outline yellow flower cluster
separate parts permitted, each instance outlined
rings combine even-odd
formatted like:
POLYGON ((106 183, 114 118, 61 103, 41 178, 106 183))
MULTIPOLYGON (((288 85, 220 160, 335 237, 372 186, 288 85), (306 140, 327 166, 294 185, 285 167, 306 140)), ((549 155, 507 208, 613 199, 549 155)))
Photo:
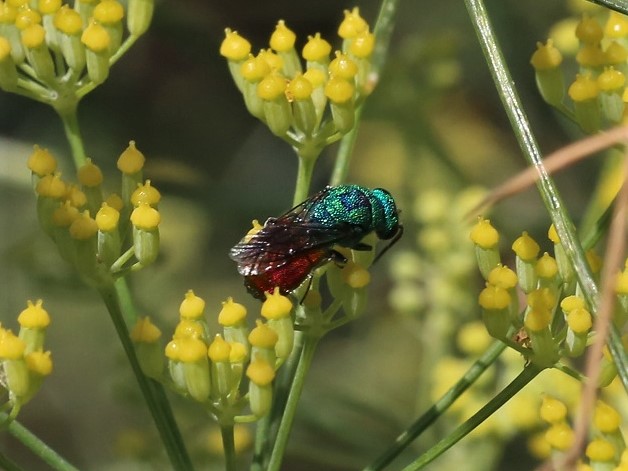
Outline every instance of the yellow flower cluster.
POLYGON ((561 65, 564 56, 555 44, 559 45, 563 42, 561 38, 549 39, 546 44, 538 43, 537 49, 532 56, 531 63, 535 70, 537 85, 545 101, 570 115, 586 132, 594 132, 607 125, 612 125, 625 121, 628 93, 626 89, 626 74, 628 70, 628 17, 614 11, 600 9, 598 14, 591 16, 585 12, 575 27, 575 36, 578 42, 578 48, 575 58, 580 70, 566 88, 561 65), (571 103, 565 101, 565 88, 571 103))
POLYGON ((50 317, 47 311, 42 307, 42 300, 38 300, 35 304, 28 300, 27 307, 18 315, 18 322, 21 326, 17 336, 11 331, 0 326, 0 372, 2 372, 2 384, 8 391, 9 397, 7 406, 11 408, 10 418, 15 418, 21 407, 31 399, 39 389, 45 377, 52 373, 52 361, 50 351, 43 351, 46 334, 46 330, 50 322, 50 317))
POLYGON ((334 52, 335 57, 331 58, 332 46, 318 33, 309 37, 299 56, 295 47, 296 36, 281 19, 269 40, 270 49, 263 49, 256 55, 251 54, 251 44, 236 32, 227 29, 225 38, 220 47, 220 52, 228 61, 229 69, 250 113, 264 122, 275 135, 300 143, 315 138, 319 141, 337 138, 352 129, 354 123, 356 107, 371 90, 369 82, 370 57, 375 46, 375 38, 366 21, 360 15, 357 7, 350 11, 345 11, 345 17, 338 29, 338 34, 344 40, 342 50, 334 52), (331 121, 325 116, 328 105, 331 112, 331 121), (301 62, 301 56, 305 61, 305 68, 301 62))
POLYGON ((277 289, 262 303, 261 316, 267 321, 258 320, 252 330, 246 323, 247 309, 229 298, 225 301, 218 315, 218 322, 222 327, 222 332, 212 335, 205 318, 205 301, 189 290, 179 308, 180 319, 171 339, 165 347, 165 354, 168 363, 166 369, 162 347, 158 344, 162 332, 147 318, 140 319, 131 333, 143 371, 149 376, 169 384, 179 393, 203 404, 218 418, 232 420, 248 405, 254 419, 268 414, 272 403, 272 383, 277 368, 285 361, 292 351, 294 338, 293 322, 291 316, 293 305, 289 298, 282 296, 277 289), (245 374, 249 380, 245 387, 242 383, 245 374))
POLYGON ((37 211, 39 220, 44 230, 55 242, 63 258, 75 266, 80 274, 88 281, 96 285, 108 283, 126 269, 139 269, 151 263, 156 259, 159 249, 159 229, 160 215, 156 207, 160 197, 159 192, 147 182, 142 185, 144 157, 132 140, 128 147, 118 158, 118 167, 122 174, 122 196, 113 193, 106 196, 102 188, 103 178, 101 170, 89 159, 77 172, 78 184, 71 184, 64 181, 56 170, 56 160, 49 151, 36 146, 28 161, 28 166, 32 173, 33 183, 37 197, 37 211), (130 240, 130 248, 123 245, 124 240, 130 240), (134 256, 136 262, 128 264, 134 256))
POLYGON ((17 92, 61 108, 68 105, 68 97, 79 98, 107 78, 110 67, 140 35, 146 31, 152 19, 154 0, 130 0, 124 4, 114 0, 85 1, 74 2, 72 7, 61 0, 44 0, 37 2, 29 2, 25 0, 7 0, 0 3, 0 87, 6 91, 17 92), (126 33, 125 37, 123 19, 126 15, 126 33))

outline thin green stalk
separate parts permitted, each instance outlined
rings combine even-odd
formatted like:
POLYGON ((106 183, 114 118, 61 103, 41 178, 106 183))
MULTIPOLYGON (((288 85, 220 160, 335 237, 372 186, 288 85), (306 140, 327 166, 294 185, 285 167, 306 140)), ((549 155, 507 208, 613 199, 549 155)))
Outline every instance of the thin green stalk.
POLYGON ((293 200, 293 205, 295 206, 307 199, 315 164, 319 154, 320 149, 317 154, 307 154, 303 152, 297 151, 299 161, 298 166, 298 170, 295 189, 293 200))
MULTIPOLYGON (((44 442, 16 420, 12 420, 5 426, 11 435, 12 435, 49 466, 58 471, 78 471, 78 470, 44 442)), ((4 413, 0 413, 0 423, 6 423, 8 419, 8 415, 4 413)))
POLYGON ((227 425, 221 424, 221 430, 223 447, 225 459, 225 471, 236 471, 236 455, 235 451, 234 430, 234 426, 232 423, 227 425))
POLYGON ((123 314, 122 306, 128 309, 128 305, 122 305, 120 301, 118 281, 115 286, 101 286, 99 291, 108 310, 141 391, 157 427, 163 443, 174 470, 185 471, 193 469, 192 464, 188 455, 168 401, 162 386, 157 382, 146 377, 143 373, 140 366, 124 319, 133 315, 128 313, 123 314))
POLYGON ((346 181, 350 163, 358 133, 360 120, 362 115, 363 105, 359 105, 355 112, 355 123, 353 128, 341 139, 334 167, 330 181, 330 186, 336 186, 341 184, 346 181))
MULTIPOLYGON (((577 279, 587 303, 597 312, 599 297, 599 292, 586 259, 583 249, 576 235, 574 226, 568 215, 558 191, 543 165, 541 152, 531 130, 530 124, 514 85, 482 0, 464 0, 494 81, 516 137, 526 159, 537 171, 539 175, 538 188, 570 263, 574 268, 577 279)), ((624 374, 620 375, 624 387, 628 392, 628 364, 625 354, 619 354, 624 351, 619 333, 613 327, 609 341, 609 347, 618 371, 623 370, 624 374)))
POLYGON ((309 335, 306 334, 303 350, 296 370, 288 398, 282 417, 276 439, 266 471, 279 471, 282 462, 298 404, 303 388, 305 380, 311 364, 320 337, 309 335))
POLYGON ((421 469, 434 460, 463 438, 482 423, 539 374, 543 369, 533 364, 525 366, 521 373, 498 394, 469 419, 459 426, 450 434, 431 448, 417 459, 403 469, 402 471, 415 471, 421 469))
POLYGON ((26 471, 21 467, 4 455, 4 454, 0 453, 0 469, 4 470, 5 471, 26 471))
POLYGON ((506 348, 504 343, 496 341, 485 351, 481 357, 477 359, 460 380, 453 386, 421 416, 396 438, 394 444, 362 471, 379 471, 389 464, 447 410, 480 376, 488 367, 494 363, 506 348))
POLYGON ((84 165, 86 161, 86 155, 81 136, 77 116, 77 109, 78 101, 70 106, 60 108, 62 107, 54 107, 62 121, 66 137, 70 146, 75 167, 77 169, 84 165))

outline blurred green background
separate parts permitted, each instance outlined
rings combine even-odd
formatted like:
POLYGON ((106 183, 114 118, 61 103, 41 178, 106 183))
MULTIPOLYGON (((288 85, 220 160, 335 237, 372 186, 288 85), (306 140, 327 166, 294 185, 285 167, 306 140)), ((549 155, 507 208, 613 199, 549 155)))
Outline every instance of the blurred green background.
MULTIPOLYGON (((88 155, 104 169, 111 191, 119 184, 114 161, 132 138, 147 158, 146 174, 162 193, 162 252, 156 265, 130 277, 139 308, 161 327, 167 340, 178 317, 178 305, 190 287, 207 301, 207 316, 214 318, 227 295, 247 305, 255 319, 260 305, 247 294, 227 252, 249 228, 251 220, 277 215, 290 207, 297 162, 292 150, 247 113, 218 50, 227 26, 251 40, 254 50, 264 47, 279 18, 297 33, 299 48, 317 30, 338 48, 336 30, 344 9, 356 6, 372 25, 378 12, 379 2, 210 1, 188 0, 184 2, 157 1, 152 29, 113 67, 109 79, 81 102, 79 116, 88 155)), ((438 189, 452 194, 470 185, 493 187, 525 166, 466 14, 463 1, 401 1, 388 59, 378 87, 367 102, 351 170, 350 182, 388 188, 398 200, 406 230, 403 240, 372 271, 371 303, 364 317, 322 341, 305 393, 284 470, 357 470, 374 458, 430 401, 416 392, 430 380, 421 363, 420 318, 391 308, 387 297, 393 283, 388 266, 396 251, 418 251, 416 240, 421 227, 412 210, 424 189, 438 189)), ((52 243, 39 231, 26 161, 34 143, 50 149, 62 163, 65 178, 71 178, 71 164, 61 125, 51 108, 0 92, 0 257, 0 322, 13 329, 26 300, 42 298, 53 319, 46 347, 53 351, 54 371, 35 400, 22 411, 19 419, 82 470, 169 469, 105 309, 94 291, 84 286, 58 256, 52 243)), ((566 1, 486 1, 516 85, 543 151, 551 152, 579 135, 575 128, 558 117, 538 96, 529 59, 537 40, 544 40, 552 24, 570 14, 566 1)), ((508 242, 527 229, 547 250, 544 234, 550 221, 533 189, 498 206, 491 217, 508 242)), ((220 460, 207 447, 213 424, 193 405, 173 396, 173 403, 184 435, 198 463, 211 460, 221 470, 220 460)), ((599 162, 591 160, 556 177, 567 204, 577 221, 593 187, 599 162)), ((518 436, 495 452, 495 469, 531 469, 533 461, 518 436)), ((28 469, 46 469, 5 434, 0 434, 1 446, 28 469)), ((333 145, 319 159, 312 190, 327 184, 336 149, 333 145)), ((467 298, 482 286, 474 274, 463 283, 467 298)), ((468 320, 479 317, 473 295, 464 307, 468 320)), ((452 469, 439 459, 429 469, 452 469)), ((429 441, 408 452, 406 458, 417 454, 429 441)), ((429 304, 420 315, 429 315, 429 304)))

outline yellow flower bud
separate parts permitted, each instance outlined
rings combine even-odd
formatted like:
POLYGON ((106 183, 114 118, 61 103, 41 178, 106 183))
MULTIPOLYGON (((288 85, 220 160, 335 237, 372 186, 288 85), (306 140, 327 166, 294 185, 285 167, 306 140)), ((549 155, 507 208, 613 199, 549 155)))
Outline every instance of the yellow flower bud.
POLYGON ((563 422, 553 424, 546 432, 545 437, 546 439, 554 449, 564 451, 570 448, 574 439, 574 433, 567 423, 563 422))
POLYGON ((607 67, 597 78, 597 84, 600 90, 608 92, 621 89, 624 85, 626 79, 624 74, 620 71, 616 70, 612 67, 607 67))
POLYGON ((85 211, 79 215, 79 217, 70 225, 69 232, 71 237, 76 240, 86 240, 96 236, 98 231, 98 227, 95 220, 91 218, 88 211, 85 211))
POLYGON ((161 217, 158 211, 145 203, 140 203, 133 211, 131 214, 130 219, 132 223, 136 228, 146 230, 153 230, 159 225, 161 217))
POLYGON ((509 289, 514 288, 517 284, 518 279, 516 273, 508 267, 501 265, 497 265, 489 274, 487 281, 492 285, 500 287, 505 289, 509 289))
POLYGON ((36 189, 36 193, 40 196, 52 198, 57 199, 63 198, 65 196, 67 188, 65 183, 61 179, 59 174, 49 174, 41 178, 37 184, 36 189))
POLYGON ((356 75, 358 71, 358 67, 356 63, 346 55, 340 52, 341 51, 336 51, 336 57, 330 63, 328 67, 330 74, 333 76, 347 80, 352 79, 356 75))
POLYGON ((621 418, 617 410, 602 401, 598 401, 595 409, 593 422, 596 428, 603 433, 613 433, 618 430, 621 423, 621 418))
POLYGON ((205 307, 205 301, 199 297, 194 294, 193 290, 189 289, 186 293, 185 298, 180 305, 179 312, 182 319, 197 319, 203 316, 204 311, 205 307))
POLYGON ((48 15, 56 13, 62 5, 62 0, 39 0, 38 8, 39 12, 43 15, 48 15))
POLYGON ((105 203, 109 206, 117 210, 117 211, 121 211, 124 205, 124 204, 121 198, 118 194, 112 193, 106 198, 105 203))
POLYGON ((603 439, 599 438, 591 441, 587 446, 585 452, 586 456, 592 461, 608 462, 613 460, 615 455, 615 448, 612 443, 603 439))
POLYGON ((568 94, 574 102, 580 102, 597 98, 599 90, 596 80, 592 79, 589 74, 582 75, 578 74, 575 81, 571 85, 568 90, 568 94))
POLYGON ((269 327, 265 324, 258 320, 257 325, 254 329, 252 329, 248 337, 250 344, 256 347, 262 348, 266 348, 270 349, 274 347, 278 340, 278 337, 275 331, 274 331, 269 327))
POLYGON ((607 21, 605 25, 604 32, 604 36, 608 38, 623 38, 628 36, 628 18, 624 15, 618 12, 611 10, 609 13, 607 21))
POLYGON ((320 69, 314 68, 309 68, 302 76, 311 83, 314 88, 318 88, 324 84, 326 79, 325 75, 320 69))
POLYGON ((591 315, 587 309, 581 308, 575 308, 570 311, 567 316, 567 323, 570 329, 579 334, 588 332, 592 326, 592 320, 591 315))
POLYGON ((353 98, 355 91, 354 85, 348 81, 338 77, 331 77, 325 86, 325 95, 332 102, 338 104, 343 104, 349 102, 353 98))
POLYGON ((208 356, 212 362, 228 362, 230 358, 231 345, 223 339, 221 335, 217 334, 212 342, 209 346, 208 351, 208 356))
POLYGON ((71 8, 66 4, 61 7, 55 14, 53 21, 54 26, 60 31, 68 35, 77 35, 82 32, 83 26, 82 20, 80 14, 75 10, 71 8))
POLYGON ((121 154, 117 162, 117 168, 125 174, 129 175, 137 173, 143 168, 145 161, 144 155, 136 148, 135 141, 130 141, 128 147, 121 154))
POLYGON ((29 371, 39 376, 47 376, 52 373, 53 365, 51 357, 51 352, 49 351, 44 352, 40 351, 35 351, 26 355, 25 358, 26 365, 29 371))
POLYGON ((278 52, 284 52, 288 51, 293 48, 296 40, 296 34, 288 28, 285 24, 284 20, 279 20, 275 29, 271 36, 270 41, 270 47, 278 52))
POLYGON ((628 57, 628 50, 624 46, 620 44, 616 41, 612 41, 607 47, 604 52, 604 60, 605 64, 610 65, 620 65, 623 63, 625 63, 628 57))
POLYGON ((28 28, 33 25, 42 23, 42 19, 40 13, 36 10, 34 10, 25 6, 21 6, 18 10, 15 19, 14 24, 19 30, 23 30, 28 28))
POLYGON ((359 34, 367 30, 368 30, 368 24, 360 15, 358 7, 354 7, 351 11, 347 10, 344 10, 344 19, 339 26, 338 30, 338 34, 341 38, 346 39, 354 38, 359 34))
POLYGON ((470 236, 474 244, 480 246, 481 248, 488 249, 495 247, 499 241, 499 234, 495 228, 490 224, 490 220, 481 218, 471 231, 470 236))
POLYGON ((278 319, 288 317, 291 312, 293 307, 292 303, 288 297, 281 295, 278 287, 275 287, 273 294, 265 293, 266 299, 262 304, 261 315, 267 319, 278 319))
POLYGON ((344 282, 354 289, 358 289, 367 286, 370 282, 370 273, 363 267, 358 264, 350 262, 342 269, 342 274, 344 282))
POLYGON ((264 386, 268 385, 274 380, 275 374, 273 367, 267 362, 256 358, 249 365, 246 372, 247 377, 254 383, 259 386, 264 386))
POLYGON ((512 249, 519 258, 525 261, 530 261, 534 260, 537 256, 540 249, 539 245, 529 236, 527 232, 523 232, 521 236, 512 244, 512 249))
POLYGON ((30 49, 34 49, 39 47, 45 43, 45 37, 46 33, 44 28, 39 24, 31 24, 23 29, 21 32, 21 37, 22 43, 25 47, 30 49))
POLYGON ((508 307, 511 301, 511 297, 507 290, 499 286, 487 285, 481 292, 478 299, 479 305, 485 309, 492 310, 504 309, 508 307))
POLYGON ((69 227, 80 215, 79 209, 72 205, 70 201, 66 201, 54 211, 52 215, 52 222, 55 226, 60 227, 69 227))
POLYGON ((22 358, 26 347, 25 342, 13 334, 11 331, 5 330, 0 337, 0 359, 11 360, 16 360, 22 358))
POLYGON ((537 50, 534 52, 530 61, 535 70, 543 70, 554 69, 560 66, 562 62, 562 55, 558 49, 553 44, 553 40, 549 39, 545 45, 537 41, 537 50))
POLYGON ((328 59, 331 52, 331 45, 325 40, 321 38, 320 33, 316 33, 316 36, 308 36, 308 41, 304 47, 302 53, 303 58, 308 61, 315 62, 326 62, 328 59))
POLYGON ((603 32, 602 28, 596 19, 592 18, 585 14, 579 23, 576 28, 576 35, 579 40, 585 43, 598 43, 603 37, 603 32))
POLYGON ((204 330, 202 325, 198 322, 193 320, 183 318, 177 325, 173 334, 173 339, 177 339, 185 337, 190 337, 203 338, 204 334, 204 330))
POLYGON ((138 185, 138 188, 132 193, 131 198, 131 203, 136 206, 143 203, 154 207, 158 204, 161 198, 161 194, 155 187, 151 186, 151 180, 147 180, 143 185, 138 185))
POLYGON ((567 406, 561 401, 548 395, 544 395, 541 402, 540 415, 541 419, 551 424, 561 423, 565 420, 567 413, 567 406))
POLYGON ((260 81, 271 72, 271 68, 268 64, 268 62, 258 55, 259 56, 251 56, 241 64, 240 70, 242 77, 247 81, 251 83, 256 83, 260 81))
POLYGON ((575 295, 571 295, 566 297, 561 301, 560 306, 563 311, 567 313, 577 308, 585 308, 585 303, 583 298, 575 295))
POLYGON ((35 174, 40 177, 54 173, 57 167, 57 163, 54 157, 47 149, 43 149, 36 145, 35 144, 33 153, 30 156, 27 163, 27 167, 35 174))
POLYGON ((117 230, 119 221, 120 215, 119 211, 114 208, 110 206, 105 202, 97 213, 95 219, 97 225, 99 230, 103 232, 109 232, 117 230))
POLYGON ((124 9, 121 3, 115 0, 101 0, 95 7, 93 11, 93 18, 98 22, 102 24, 109 25, 117 23, 121 21, 124 15, 124 9))
POLYGON ((101 53, 108 50, 111 43, 111 38, 107 30, 101 25, 94 20, 92 20, 82 33, 81 38, 81 42, 90 50, 97 53, 101 53))
POLYGON ((220 54, 229 60, 237 61, 241 61, 247 58, 251 50, 251 44, 245 38, 241 37, 238 33, 227 28, 225 31, 225 38, 222 42, 220 48, 220 54))
POLYGON ((546 329, 551 321, 551 311, 544 309, 536 310, 538 309, 530 309, 526 314, 524 321, 524 324, 527 329, 533 332, 538 332, 542 330, 546 329))
POLYGON ((95 187, 102 184, 103 178, 102 172, 98 166, 93 163, 91 159, 88 158, 85 164, 78 169, 77 176, 79 181, 83 186, 90 187, 95 187))
POLYGON ((17 320, 21 327, 33 329, 45 329, 50 323, 50 317, 47 311, 42 306, 43 302, 40 298, 34 305, 31 300, 27 301, 27 308, 20 313, 17 320))
POLYGON ((555 277, 558 273, 558 266, 555 259, 546 252, 539 259, 536 264, 535 269, 536 274, 541 278, 549 279, 555 277))
POLYGON ((262 79, 257 86, 257 95, 263 100, 272 101, 284 96, 287 85, 286 79, 278 73, 271 73, 262 79))
POLYGON ((291 100, 305 100, 311 97, 314 88, 309 80, 308 80, 303 75, 299 74, 289 82, 287 86, 286 92, 291 100))
POLYGON ((130 337, 133 342, 138 343, 154 343, 158 341, 162 334, 159 328, 152 322, 148 316, 146 316, 138 319, 136 323, 130 332, 130 337))
POLYGON ((240 324, 245 320, 247 312, 246 308, 241 304, 234 302, 232 297, 228 297, 227 300, 222 303, 222 308, 218 316, 218 324, 225 326, 234 326, 240 324))
POLYGON ((367 31, 363 31, 356 36, 352 42, 349 48, 349 52, 355 57, 364 59, 369 57, 372 53, 374 49, 375 45, 375 35, 367 31))

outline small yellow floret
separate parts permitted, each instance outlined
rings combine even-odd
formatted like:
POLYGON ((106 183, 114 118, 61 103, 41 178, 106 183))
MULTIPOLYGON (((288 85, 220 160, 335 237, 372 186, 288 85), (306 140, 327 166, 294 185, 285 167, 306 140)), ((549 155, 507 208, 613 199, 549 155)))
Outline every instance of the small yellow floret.
POLYGON ((546 439, 553 448, 559 450, 565 450, 569 449, 573 442, 574 437, 574 433, 573 431, 566 422, 560 422, 554 424, 546 431, 545 436, 546 439))
POLYGON ((537 256, 540 250, 538 243, 524 231, 521 236, 514 241, 512 245, 512 249, 519 258, 524 261, 527 262, 533 261, 537 256))
POLYGON ((83 26, 82 20, 80 14, 75 10, 71 8, 66 4, 65 4, 56 12, 53 21, 54 26, 60 31, 68 35, 77 35, 82 32, 83 26))
POLYGON ((99 23, 92 19, 81 35, 81 41, 87 48, 96 53, 107 51, 111 43, 111 38, 108 31, 99 23))
POLYGON ((286 26, 284 20, 279 20, 276 26, 275 30, 272 34, 270 40, 270 47, 278 52, 287 52, 293 48, 296 40, 296 34, 286 26))
POLYGON ((87 204, 87 197, 83 191, 75 184, 68 184, 66 190, 65 199, 71 202, 72 205, 78 208, 81 208, 87 204))
POLYGON ((628 295, 628 269, 624 269, 623 271, 617 274, 615 285, 615 290, 617 294, 622 295, 628 295))
POLYGON ((604 36, 608 38, 622 38, 628 36, 628 17, 618 12, 611 10, 609 13, 607 21, 605 25, 604 32, 604 36))
POLYGON ((271 383, 275 377, 275 373, 273 368, 267 361, 259 359, 254 359, 249 365, 246 371, 247 377, 255 384, 259 386, 265 386, 271 383))
POLYGON ((592 461, 607 462, 613 460, 615 453, 615 448, 612 443, 606 440, 600 438, 593 440, 587 445, 585 453, 588 458, 592 461))
POLYGON ((260 81, 257 86, 257 94, 262 100, 271 101, 278 99, 285 96, 285 92, 287 85, 287 79, 280 74, 276 72, 269 74, 260 81))
POLYGON ((527 329, 533 332, 538 332, 546 329, 551 321, 552 316, 549 310, 542 309, 538 310, 533 308, 528 311, 527 312, 524 320, 524 324, 527 329))
POLYGON ((43 149, 35 144, 33 153, 29 157, 27 163, 27 167, 35 174, 41 177, 54 173, 57 167, 57 163, 54 157, 47 149, 43 149))
POLYGON ((14 24, 19 30, 23 30, 33 25, 37 24, 41 24, 42 20, 40 13, 36 10, 23 6, 18 9, 15 19, 14 24))
POLYGON ((600 90, 608 92, 620 89, 624 87, 626 79, 624 74, 618 70, 616 70, 612 67, 605 68, 603 72, 597 77, 597 84, 600 90))
POLYGON ((558 266, 556 260, 546 252, 538 260, 535 266, 535 272, 539 277, 547 279, 555 277, 558 273, 558 266))
POLYGON ((62 0, 39 0, 38 9, 42 15, 46 15, 53 14, 61 8, 62 4, 62 0))
POLYGON ((320 33, 317 33, 313 36, 308 36, 308 41, 304 47, 302 53, 303 58, 308 61, 317 62, 326 62, 329 58, 332 48, 329 42, 328 42, 321 37, 320 33))
POLYGON ((88 158, 86 161, 86 163, 79 168, 77 174, 78 179, 81 184, 87 187, 95 187, 101 184, 103 180, 103 176, 102 172, 99 167, 92 162, 92 160, 88 158))
POLYGON ((261 315, 267 319, 280 319, 289 316, 293 307, 292 303, 288 297, 281 295, 278 287, 275 287, 273 293, 265 293, 266 299, 262 304, 261 315))
POLYGON ((50 317, 47 311, 42 306, 43 302, 40 298, 34 305, 29 299, 27 302, 27 308, 20 313, 17 319, 21 327, 33 329, 45 329, 50 323, 50 317))
POLYGON ((543 395, 540 411, 540 418, 546 422, 553 424, 565 421, 567 413, 567 406, 561 401, 548 395, 543 395))
POLYGON ((162 334, 159 328, 152 322, 148 316, 146 316, 139 319, 131 330, 130 335, 131 340, 136 343, 154 343, 158 341, 162 334))
POLYGON ((39 24, 32 24, 24 28, 21 32, 21 37, 22 43, 26 48, 30 49, 34 49, 39 47, 45 44, 45 39, 46 33, 44 28, 39 24))
POLYGON ((479 305, 485 309, 494 310, 504 309, 510 305, 511 297, 507 290, 501 287, 491 285, 487 285, 481 292, 478 299, 479 305))
POLYGON ((256 327, 252 329, 248 337, 248 339, 251 345, 261 348, 274 348, 274 347, 278 340, 278 334, 267 325, 258 320, 256 323, 256 327))
POLYGON ((590 74, 577 74, 576 79, 570 86, 568 90, 568 93, 572 100, 576 102, 581 102, 596 99, 599 93, 598 86, 596 80, 591 78, 590 74))
POLYGON ((232 363, 240 363, 244 362, 248 354, 247 347, 243 344, 239 342, 233 342, 229 344, 231 347, 230 351, 229 360, 232 363))
POLYGON ((202 325, 198 322, 194 320, 188 319, 182 319, 177 325, 173 334, 173 339, 177 339, 185 337, 191 337, 202 338, 204 334, 204 330, 202 325))
POLYGON ((554 45, 552 39, 549 39, 545 45, 540 42, 537 42, 537 49, 533 54, 530 61, 535 70, 550 70, 559 67, 562 62, 562 55, 558 49, 554 45))
POLYGON ((260 81, 271 72, 271 68, 263 58, 259 56, 251 56, 243 62, 240 68, 240 73, 244 79, 251 83, 256 83, 260 81))
POLYGON ((526 298, 527 305, 535 309, 540 310, 552 310, 554 306, 557 301, 556 297, 552 291, 548 288, 539 288, 529 292, 526 298))
POLYGON ((270 49, 263 49, 259 51, 258 56, 261 59, 265 61, 271 70, 281 70, 283 67, 283 58, 274 52, 270 49))
POLYGON ((595 250, 592 249, 585 252, 585 256, 589 265, 591 269, 592 273, 599 273, 602 265, 602 260, 595 250))
POLYGON ((241 304, 234 302, 232 297, 228 297, 227 300, 222 303, 222 308, 218 316, 218 324, 225 326, 234 326, 240 324, 245 320, 247 313, 246 307, 241 304))
POLYGON ((560 305, 561 309, 567 313, 577 308, 585 308, 585 302, 583 298, 579 296, 575 295, 571 295, 566 297, 561 301, 560 305))
POLYGON ((506 289, 514 288, 517 284, 518 280, 516 273, 508 267, 498 264, 489 274, 487 281, 491 284, 506 289))
POLYGON ((80 215, 79 209, 71 204, 71 202, 66 200, 62 205, 55 209, 52 215, 52 222, 55 226, 60 227, 69 227, 80 215))
POLYGON ((143 168, 145 161, 144 155, 136 148, 135 141, 130 141, 128 146, 122 153, 118 159, 117 164, 117 168, 122 172, 128 175, 134 174, 138 172, 143 168))
POLYGON ((106 198, 105 202, 111 207, 117 210, 117 211, 121 211, 124 206, 124 204, 121 197, 117 194, 116 193, 112 193, 106 198))
POLYGON ((26 343, 10 331, 4 330, 2 335, 0 337, 0 359, 15 360, 22 358, 23 355, 26 348, 26 343))
POLYGON ((120 215, 119 211, 104 202, 101 207, 97 213, 95 218, 98 229, 102 232, 110 232, 117 229, 119 221, 120 215))
POLYGON ((307 79, 312 85, 315 89, 321 86, 325 83, 326 77, 324 72, 317 68, 310 68, 303 73, 303 77, 307 79))
POLYGON ((251 45, 249 41, 239 35, 236 31, 231 31, 228 27, 225 31, 225 38, 222 42, 220 48, 220 54, 229 60, 240 61, 247 58, 251 50, 251 45))
POLYGON ((369 271, 362 266, 353 262, 349 262, 342 270, 342 275, 344 282, 352 288, 357 289, 362 288, 366 286, 370 283, 370 275, 369 271))
POLYGON ((576 61, 580 66, 588 68, 595 68, 599 67, 603 65, 606 58, 606 56, 598 42, 593 44, 586 44, 581 48, 578 51, 575 57, 576 61))
POLYGON ((610 65, 619 65, 623 63, 627 60, 628 56, 628 50, 624 46, 620 44, 616 41, 612 41, 607 47, 604 51, 604 58, 605 64, 610 65))
POLYGON ((35 351, 26 355, 25 358, 26 365, 28 370, 33 373, 39 376, 47 376, 52 373, 53 365, 51 357, 51 352, 49 351, 44 352, 40 351, 35 351))
POLYGON ((148 204, 151 206, 156 206, 159 202, 161 198, 161 194, 156 188, 152 186, 150 180, 146 180, 143 185, 138 185, 138 188, 132 193, 131 198, 131 202, 135 207, 142 203, 148 204))
POLYGON ((332 76, 326 84, 324 89, 325 95, 332 102, 336 104, 343 104, 348 102, 353 98, 355 91, 355 86, 350 81, 337 77, 332 76))
POLYGON ((286 92, 290 99, 296 100, 298 101, 307 99, 311 97, 314 88, 310 81, 303 76, 302 74, 298 74, 288 83, 287 87, 286 92))
POLYGON ((554 224, 551 224, 548 230, 548 238, 555 244, 559 244, 560 240, 555 228, 554 224))
POLYGON ((598 43, 603 37, 604 33, 601 26, 596 19, 584 14, 581 20, 578 24, 576 28, 576 37, 581 41, 585 43, 598 43))
POLYGON ((4 62, 5 60, 9 60, 11 57, 11 45, 9 41, 9 40, 2 36, 0 36, 0 62, 4 62))
POLYGON ((205 301, 201 298, 195 295, 195 293, 191 289, 186 292, 184 299, 180 305, 179 310, 180 315, 182 319, 197 319, 203 316, 204 311, 205 307, 205 301))
POLYGON ((576 333, 580 334, 588 332, 592 326, 592 319, 591 315, 587 309, 581 308, 575 308, 568 313, 567 318, 567 322, 570 329, 576 333))
POLYGON ((470 237, 473 243, 484 249, 490 249, 495 247, 499 241, 499 234, 495 228, 493 227, 488 219, 479 218, 478 222, 474 226, 471 230, 470 237))
POLYGON ((358 7, 354 7, 351 11, 347 10, 344 10, 344 18, 338 29, 338 35, 344 39, 350 39, 365 31, 369 28, 368 24, 360 15, 358 7))
POLYGON ((488 335, 484 322, 478 321, 465 323, 459 330, 456 339, 456 343, 459 349, 463 352, 470 355, 478 355, 485 351, 489 346, 493 339, 488 335))
POLYGON ((336 57, 330 63, 328 67, 329 73, 333 76, 341 78, 347 80, 352 79, 356 75, 358 71, 358 67, 356 63, 345 54, 339 51, 336 51, 336 57))
POLYGON ((208 351, 208 355, 211 361, 216 362, 228 362, 230 358, 231 345, 223 339, 221 335, 217 334, 212 342, 209 346, 208 351))
POLYGON ((79 216, 76 220, 74 220, 70 226, 69 231, 71 237, 76 240, 86 240, 97 235, 98 227, 95 220, 90 217, 89 212, 87 210, 82 213, 79 216))
POLYGON ((372 53, 374 49, 375 45, 375 35, 367 31, 363 31, 357 35, 351 43, 349 48, 349 52, 354 56, 358 58, 363 59, 368 58, 372 53))
POLYGON ((598 401, 594 413, 594 424, 597 429, 603 433, 612 433, 618 430, 621 423, 621 417, 616 409, 607 404, 602 401, 598 401))
POLYGON ((36 186, 36 193, 40 196, 58 199, 62 198, 65 196, 67 189, 66 183, 61 179, 60 174, 49 174, 40 179, 36 186))
POLYGON ((207 354, 207 346, 201 339, 194 337, 183 337, 178 339, 177 338, 178 350, 178 360, 185 363, 192 363, 204 358, 207 354))
POLYGON ((112 25, 121 21, 124 16, 124 9, 121 3, 115 0, 103 0, 95 6, 92 15, 95 20, 102 24, 108 25, 112 25))
POLYGON ((159 212, 156 209, 145 203, 140 203, 133 211, 131 214, 130 219, 133 225, 137 228, 145 230, 154 230, 159 225, 161 217, 159 212))

